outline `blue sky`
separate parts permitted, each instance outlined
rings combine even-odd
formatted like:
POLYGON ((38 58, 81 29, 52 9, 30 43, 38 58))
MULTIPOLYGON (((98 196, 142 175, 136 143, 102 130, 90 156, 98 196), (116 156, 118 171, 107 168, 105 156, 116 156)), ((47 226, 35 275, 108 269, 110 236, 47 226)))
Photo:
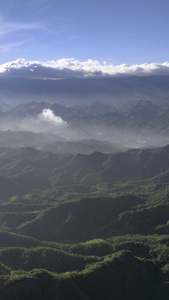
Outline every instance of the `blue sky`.
POLYGON ((108 64, 118 65, 123 64, 163 63, 169 60, 169 36, 168 32, 169 26, 169 0, 61 0, 0 0, 0 64, 22 58, 28 61, 39 61, 46 62, 49 60, 58 60, 64 58, 73 58, 79 61, 86 61, 87 59, 96 60, 102 64, 104 61, 108 64))

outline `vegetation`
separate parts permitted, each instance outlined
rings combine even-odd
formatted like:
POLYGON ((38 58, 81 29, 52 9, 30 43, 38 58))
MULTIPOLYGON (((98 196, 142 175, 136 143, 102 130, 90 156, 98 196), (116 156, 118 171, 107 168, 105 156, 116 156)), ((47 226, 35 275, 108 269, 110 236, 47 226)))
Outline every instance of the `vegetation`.
POLYGON ((0 149, 0 274, 0 299, 33 299, 37 300, 58 299, 96 300, 107 299, 124 300, 168 299, 169 289, 169 190, 168 177, 169 146, 161 148, 151 149, 133 149, 123 153, 111 154, 103 154, 96 152, 89 155, 80 154, 74 155, 47 153, 31 148, 24 148, 16 150, 10 148, 0 149))

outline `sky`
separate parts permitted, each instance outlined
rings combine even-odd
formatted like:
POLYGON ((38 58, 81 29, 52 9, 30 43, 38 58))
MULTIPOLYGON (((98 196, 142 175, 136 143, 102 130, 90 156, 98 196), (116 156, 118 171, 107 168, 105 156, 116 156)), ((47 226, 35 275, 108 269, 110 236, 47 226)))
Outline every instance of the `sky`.
POLYGON ((82 62, 89 60, 93 60, 98 62, 103 65, 107 64, 116 65, 126 64, 130 65, 137 64, 163 63, 169 60, 169 39, 168 35, 169 21, 169 0, 79 0, 31 0, 27 1, 21 0, 0 0, 0 64, 17 60, 23 58, 27 61, 38 61, 42 62, 55 61, 65 58, 72 59, 82 62))

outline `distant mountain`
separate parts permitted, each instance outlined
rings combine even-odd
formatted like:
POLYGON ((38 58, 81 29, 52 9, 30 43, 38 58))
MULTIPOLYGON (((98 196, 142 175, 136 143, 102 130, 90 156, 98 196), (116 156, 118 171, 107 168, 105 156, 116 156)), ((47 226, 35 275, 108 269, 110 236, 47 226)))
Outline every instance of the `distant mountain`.
POLYGON ((139 76, 141 77, 133 76, 134 77, 124 76, 125 77, 85 78, 68 79, 58 80, 46 80, 22 78, 0 78, 0 95, 2 99, 14 106, 15 104, 24 103, 32 101, 46 101, 46 100, 63 104, 68 104, 69 106, 73 104, 88 103, 102 101, 106 103, 110 103, 113 101, 137 99, 150 100, 156 101, 167 100, 169 96, 169 89, 168 84, 169 80, 169 76, 139 76))
POLYGON ((74 157, 69 163, 60 169, 53 172, 53 180, 56 184, 63 185, 61 184, 70 185, 80 183, 84 185, 95 185, 99 183, 113 183, 121 181, 129 181, 141 179, 145 179, 153 177, 159 174, 168 170, 169 160, 169 146, 165 146, 167 147, 156 149, 136 149, 130 150, 124 153, 119 153, 112 155, 105 155, 96 152, 90 155, 85 155, 79 154, 74 157))
POLYGON ((10 189, 6 191, 5 197, 8 197, 8 194, 12 195, 19 194, 24 194, 33 190, 34 189, 47 189, 49 188, 56 189, 56 187, 63 187, 68 190, 74 186, 82 186, 86 187, 110 185, 120 182, 128 182, 138 180, 147 180, 155 182, 166 182, 168 177, 169 163, 169 146, 161 148, 149 149, 134 149, 119 153, 111 154, 106 154, 95 152, 89 155, 79 154, 74 155, 70 154, 45 152, 33 149, 32 147, 16 149, 4 148, 0 149, 0 177, 0 183, 2 182, 2 191, 6 183, 3 183, 9 181, 10 189))
MULTIPOLYGON (((90 149, 82 151, 87 146, 81 147, 79 142, 76 151, 73 143, 79 140, 96 140, 110 142, 113 146, 117 144, 119 149, 138 147, 163 146, 169 143, 169 129, 168 125, 169 115, 169 76, 146 76, 138 77, 122 76, 124 77, 80 78, 56 80, 48 80, 21 78, 0 78, 0 96, 2 100, 0 104, 0 131, 13 130, 11 131, 36 132, 40 134, 35 136, 24 133, 22 138, 17 132, 15 140, 11 135, 11 143, 7 140, 3 143, 6 138, 2 136, 0 146, 10 146, 14 147, 17 143, 19 147, 28 146, 41 148, 45 148, 56 152, 59 146, 52 144, 61 140, 69 141, 70 150, 74 153, 79 151, 83 153, 91 153, 90 149), (48 119, 40 119, 39 115, 45 109, 49 109, 53 111, 55 117, 59 117, 61 122, 67 126, 56 126, 48 119), (44 135, 40 132, 48 133, 48 135, 44 135), (6 103, 6 110, 3 104, 6 103), (56 139, 51 136, 56 135, 56 139)), ((106 152, 110 151, 99 146, 99 148, 91 147, 91 149, 106 152)), ((67 144, 64 144, 60 151, 67 151, 67 144)))
POLYGON ((23 117, 30 116, 35 117, 42 112, 43 109, 48 108, 52 110, 55 114, 56 115, 62 117, 64 120, 69 121, 73 116, 82 115, 87 116, 87 112, 86 114, 83 110, 81 110, 76 107, 67 107, 58 103, 52 104, 48 102, 28 102, 30 103, 23 104, 16 106, 9 111, 9 116, 16 116, 23 117))
POLYGON ((122 149, 122 147, 118 146, 119 145, 114 143, 110 143, 106 141, 102 141, 91 139, 85 140, 87 139, 82 139, 84 140, 70 141, 57 141, 52 143, 48 143, 44 148, 43 146, 43 150, 46 151, 57 153, 70 153, 75 154, 79 153, 84 154, 90 154, 96 151, 98 151, 104 153, 115 153, 122 149))
POLYGON ((168 132, 169 104, 167 101, 159 101, 159 103, 154 103, 153 101, 143 100, 119 100, 118 102, 107 105, 103 103, 99 103, 95 102, 82 105, 76 105, 69 107, 58 103, 52 104, 48 102, 29 102, 29 103, 16 106, 7 112, 1 112, 0 115, 2 123, 1 127, 8 127, 8 123, 12 128, 12 124, 15 124, 19 118, 22 130, 26 130, 26 126, 31 128, 31 121, 35 120, 41 112, 42 113, 43 109, 50 109, 54 112, 55 116, 59 116, 71 126, 72 132, 75 128, 79 128, 83 135, 83 127, 87 126, 92 129, 88 129, 93 133, 99 128, 102 130, 108 128, 113 128, 117 130, 128 130, 139 133, 143 131, 148 133, 148 129, 153 134, 158 132, 164 134, 168 132))
POLYGON ((0 147, 10 147, 14 148, 23 147, 34 147, 46 151, 57 153, 71 153, 73 154, 78 153, 89 154, 93 152, 98 151, 105 153, 114 153, 119 151, 119 149, 125 149, 115 143, 111 143, 106 141, 101 141, 93 139, 84 139, 73 141, 69 141, 64 139, 60 136, 48 133, 39 132, 21 131, 16 131, 9 130, 5 131, 0 131, 0 147))
POLYGON ((63 140, 63 138, 59 137, 56 136, 48 133, 38 132, 22 131, 18 131, 6 130, 4 131, 0 131, 0 147, 11 147, 15 148, 22 147, 33 147, 42 148, 48 144, 49 144, 57 140, 63 140))

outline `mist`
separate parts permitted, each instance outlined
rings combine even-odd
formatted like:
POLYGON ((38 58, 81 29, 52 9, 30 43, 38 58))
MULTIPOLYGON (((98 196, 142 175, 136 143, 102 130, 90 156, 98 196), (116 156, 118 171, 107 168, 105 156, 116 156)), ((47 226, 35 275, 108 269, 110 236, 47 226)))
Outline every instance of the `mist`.
MULTIPOLYGON (((97 151, 101 148, 98 147, 98 141, 102 146, 102 152, 115 152, 131 148, 160 147, 169 144, 169 138, 167 134, 158 133, 154 130, 144 128, 139 130, 135 129, 122 128, 115 126, 107 126, 101 122, 101 124, 95 123, 89 124, 87 120, 77 126, 64 120, 61 116, 57 116, 52 109, 46 107, 39 113, 34 116, 29 115, 19 116, 14 116, 7 114, 3 117, 1 117, 0 131, 1 135, 0 144, 1 147, 8 146, 14 147, 27 146, 32 146, 43 149, 51 149, 57 152, 59 143, 63 148, 63 143, 75 142, 73 150, 67 143, 66 152, 78 152, 78 142, 85 146, 88 143, 88 152, 97 151), (77 144, 77 150, 75 149, 77 144)), ((79 151, 83 152, 83 147, 81 147, 79 151)), ((60 148, 62 152, 62 148, 60 148)))
MULTIPOLYGON (((79 142, 84 148, 88 145, 89 151, 101 151, 111 152, 130 148, 149 147, 157 147, 169 144, 169 130, 168 126, 169 112, 169 107, 168 103, 169 95, 169 64, 160 65, 124 66, 116 68, 105 66, 101 66, 91 61, 83 65, 77 62, 63 61, 57 63, 51 62, 51 66, 37 63, 31 64, 21 61, 11 64, 6 65, 1 69, 0 84, 0 131, 3 132, 3 137, 0 141, 0 146, 7 146, 18 147, 21 145, 28 145, 28 139, 31 146, 37 147, 42 149, 49 144, 53 144, 53 151, 58 151, 58 147, 54 147, 61 141, 66 143, 75 142, 73 151, 79 151, 79 142), (5 133, 9 130, 19 137, 16 143, 13 137, 13 143, 10 144, 11 135, 5 133), (25 138, 27 132, 34 134, 30 137, 25 138), (101 145, 105 144, 107 146, 99 148, 98 141, 101 145), (93 146, 90 148, 91 142, 93 146)), ((64 151, 72 152, 71 146, 64 151)), ((83 151, 83 147, 81 146, 80 151, 83 151)), ((59 148, 61 152, 63 148, 59 148)))

